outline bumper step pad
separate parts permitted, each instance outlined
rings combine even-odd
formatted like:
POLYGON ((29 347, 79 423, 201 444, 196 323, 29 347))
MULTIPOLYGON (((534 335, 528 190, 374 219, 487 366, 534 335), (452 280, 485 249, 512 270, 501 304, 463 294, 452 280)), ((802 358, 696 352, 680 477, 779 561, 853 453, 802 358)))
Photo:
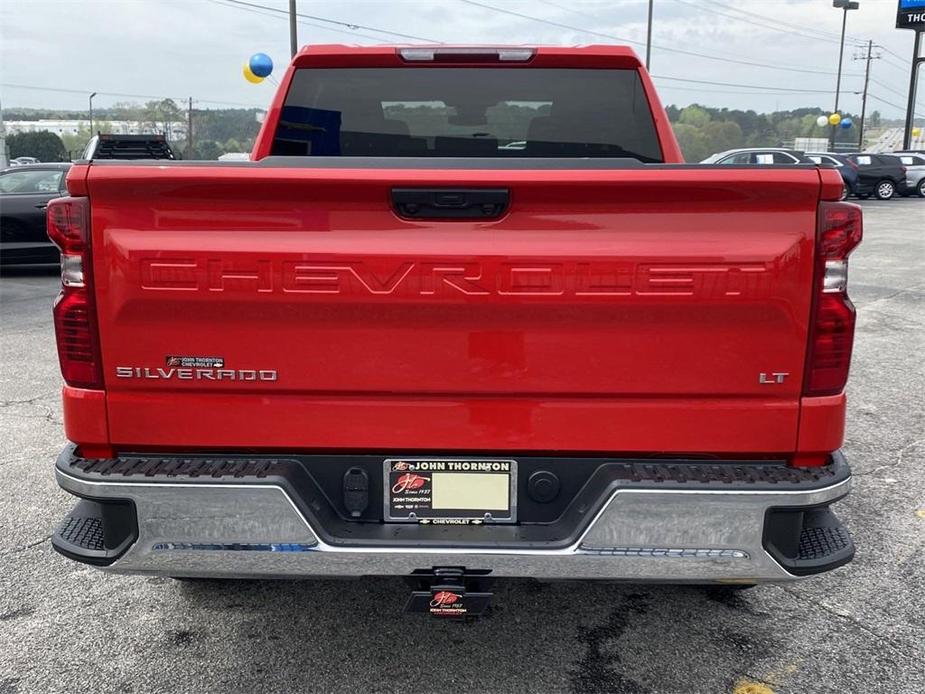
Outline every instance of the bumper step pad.
POLYGON ((123 554, 137 537, 137 524, 134 507, 131 502, 102 502, 82 498, 53 534, 51 540, 53 548, 66 557, 94 565, 103 566, 110 564, 123 554))
POLYGON ((790 573, 803 576, 830 570, 850 562, 855 552, 855 547, 849 532, 829 507, 802 509, 782 509, 769 512, 765 529, 765 547, 778 562, 790 573))
POLYGON ((835 554, 842 552, 851 545, 852 541, 848 532, 844 527, 817 527, 815 528, 804 528, 801 533, 799 549, 798 561, 814 561, 826 558, 835 554))
POLYGON ((93 552, 105 551, 103 535, 103 522, 101 517, 76 515, 76 508, 64 521, 55 533, 61 542, 93 552))

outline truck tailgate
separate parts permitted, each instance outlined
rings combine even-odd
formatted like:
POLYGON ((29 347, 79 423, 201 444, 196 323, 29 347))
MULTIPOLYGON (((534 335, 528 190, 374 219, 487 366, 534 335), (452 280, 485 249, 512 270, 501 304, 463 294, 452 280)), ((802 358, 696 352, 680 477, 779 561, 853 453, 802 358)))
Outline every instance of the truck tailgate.
POLYGON ((665 165, 598 170, 303 168, 270 163, 241 165, 91 165, 86 183, 91 202, 94 275, 111 441, 119 446, 385 450, 499 450, 700 453, 776 453, 794 451, 810 309, 819 173, 812 169, 703 168, 665 165), (510 209, 497 220, 405 220, 392 209, 393 188, 508 189, 510 209))

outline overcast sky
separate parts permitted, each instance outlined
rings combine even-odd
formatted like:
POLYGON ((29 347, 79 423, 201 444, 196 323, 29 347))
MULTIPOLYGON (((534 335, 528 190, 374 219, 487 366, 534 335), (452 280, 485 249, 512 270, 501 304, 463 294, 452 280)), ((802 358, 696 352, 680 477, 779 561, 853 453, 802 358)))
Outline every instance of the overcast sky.
MULTIPOLYGON (((225 0, 0 0, 0 100, 4 109, 16 106, 86 109, 88 93, 96 90, 95 106, 162 96, 198 99, 202 108, 229 105, 266 106, 275 88, 270 80, 254 86, 243 80, 240 67, 251 53, 262 51, 274 58, 279 73, 290 54, 286 14, 287 0, 246 0, 271 9, 257 9, 225 0)), ((830 0, 655 0, 652 68, 665 105, 696 103, 764 111, 833 104, 841 15, 830 0), (680 79, 725 83, 705 85, 680 79)), ((567 44, 628 43, 644 56, 647 0, 329 0, 298 0, 299 13, 364 27, 353 28, 305 18, 299 21, 299 43, 377 43, 406 42, 567 44), (417 38, 406 39, 380 32, 396 32, 417 38)), ((873 39, 882 58, 873 62, 870 109, 894 118, 904 113, 913 32, 894 29, 897 0, 860 0, 860 10, 849 13, 841 107, 859 113, 864 63, 853 59, 860 41, 873 39)), ((925 115, 925 85, 919 88, 918 113, 925 115)))

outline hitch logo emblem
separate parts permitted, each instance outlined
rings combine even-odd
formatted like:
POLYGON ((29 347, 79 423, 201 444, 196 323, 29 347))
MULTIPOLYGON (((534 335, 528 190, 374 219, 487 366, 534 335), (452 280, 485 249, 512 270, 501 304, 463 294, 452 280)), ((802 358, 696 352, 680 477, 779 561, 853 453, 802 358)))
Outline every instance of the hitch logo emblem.
POLYGON ((448 591, 438 591, 433 597, 430 603, 430 607, 433 608, 447 607, 456 603, 461 599, 461 595, 448 591))
POLYGON ((393 494, 400 494, 409 490, 416 490, 424 487, 428 480, 426 477, 408 472, 399 477, 391 490, 393 494))

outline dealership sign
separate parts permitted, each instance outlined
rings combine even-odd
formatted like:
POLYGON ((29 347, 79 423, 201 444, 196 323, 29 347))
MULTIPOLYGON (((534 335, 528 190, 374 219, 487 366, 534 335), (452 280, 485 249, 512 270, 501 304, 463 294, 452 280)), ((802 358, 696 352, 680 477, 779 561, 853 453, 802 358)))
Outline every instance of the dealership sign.
POLYGON ((920 31, 925 31, 925 0, 899 0, 897 12, 896 27, 906 29, 914 29, 920 31))

